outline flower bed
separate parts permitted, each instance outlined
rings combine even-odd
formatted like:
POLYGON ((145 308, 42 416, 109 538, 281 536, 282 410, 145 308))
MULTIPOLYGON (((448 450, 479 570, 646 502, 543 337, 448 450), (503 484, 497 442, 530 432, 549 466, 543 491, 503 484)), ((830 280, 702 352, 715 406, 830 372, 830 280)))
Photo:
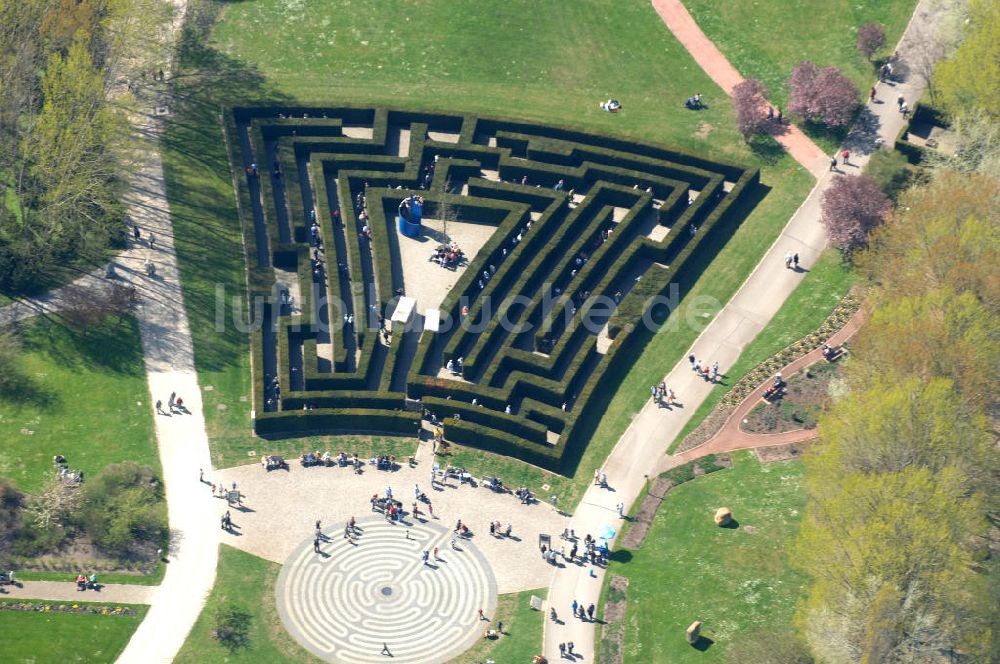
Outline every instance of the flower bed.
POLYGON ((81 603, 74 603, 73 604, 33 601, 0 601, 0 611, 12 611, 46 613, 69 613, 111 616, 135 616, 138 612, 134 607, 81 603))

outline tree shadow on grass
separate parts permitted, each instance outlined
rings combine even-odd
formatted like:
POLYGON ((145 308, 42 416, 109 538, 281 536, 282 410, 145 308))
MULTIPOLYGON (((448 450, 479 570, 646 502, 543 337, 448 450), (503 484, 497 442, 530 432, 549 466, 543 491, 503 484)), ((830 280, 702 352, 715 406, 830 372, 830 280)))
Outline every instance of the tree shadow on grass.
POLYGON ((777 141, 773 135, 767 134, 759 134, 752 137, 748 145, 753 154, 765 164, 772 166, 778 162, 786 153, 784 147, 777 141))
POLYGON ((175 231, 175 241, 184 284, 184 297, 194 339, 198 369, 202 371, 225 371, 241 364, 251 341, 247 334, 239 332, 233 323, 232 312, 227 310, 225 330, 216 330, 216 286, 225 287, 227 299, 244 295, 243 273, 244 263, 240 221, 234 200, 229 159, 222 127, 222 116, 232 105, 287 101, 258 70, 212 47, 210 36, 222 5, 214 3, 195 3, 188 8, 178 45, 178 70, 171 80, 171 116, 160 139, 168 197, 175 231))

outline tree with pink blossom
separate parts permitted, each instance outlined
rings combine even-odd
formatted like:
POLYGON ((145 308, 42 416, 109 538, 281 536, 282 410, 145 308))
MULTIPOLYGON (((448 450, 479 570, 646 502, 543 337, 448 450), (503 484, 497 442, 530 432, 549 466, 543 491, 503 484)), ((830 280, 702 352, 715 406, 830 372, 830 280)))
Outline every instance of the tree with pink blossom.
POLYGON ((879 51, 885 44, 886 39, 884 27, 877 23, 869 22, 859 27, 857 34, 857 47, 865 56, 870 62, 875 53, 879 51))
POLYGON ((789 82, 790 96, 789 111, 808 122, 821 123, 831 127, 839 127, 848 125, 859 105, 860 95, 856 86, 835 67, 828 67, 821 69, 811 62, 805 60, 793 69, 789 82))
POLYGON ((885 195, 876 181, 866 175, 837 177, 823 194, 821 199, 822 221, 831 243, 846 252, 867 246, 869 232, 882 223, 892 206, 890 199, 885 195))
POLYGON ((734 87, 731 94, 732 101, 737 120, 737 128, 743 136, 745 142, 749 142, 751 136, 762 131, 767 124, 768 92, 765 86, 760 80, 750 78, 741 82, 734 87))

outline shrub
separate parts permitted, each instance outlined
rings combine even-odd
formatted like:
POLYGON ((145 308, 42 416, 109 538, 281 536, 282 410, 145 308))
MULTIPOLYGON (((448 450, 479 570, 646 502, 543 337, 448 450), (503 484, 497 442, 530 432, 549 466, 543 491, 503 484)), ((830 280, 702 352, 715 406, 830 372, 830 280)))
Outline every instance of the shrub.
POLYGON ((167 525, 162 485, 149 466, 144 466, 131 462, 109 465, 84 484, 81 507, 79 513, 79 522, 96 544, 109 553, 121 557, 138 555, 143 544, 159 546, 167 539, 167 525))
POLYGON ((907 157, 898 151, 878 150, 871 157, 865 169, 864 174, 876 181, 881 189, 892 201, 896 201, 901 193, 912 185, 915 174, 914 169, 910 166, 907 157))
POLYGON ((812 62, 804 61, 793 69, 789 82, 790 96, 789 111, 807 122, 818 122, 833 128, 848 125, 859 105, 859 92, 854 84, 835 67, 820 69, 812 62))

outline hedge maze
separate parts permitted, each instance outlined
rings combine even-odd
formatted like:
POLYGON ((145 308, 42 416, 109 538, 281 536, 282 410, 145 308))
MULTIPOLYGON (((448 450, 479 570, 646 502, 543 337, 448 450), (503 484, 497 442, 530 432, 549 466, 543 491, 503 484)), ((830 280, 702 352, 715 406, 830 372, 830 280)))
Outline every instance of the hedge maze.
MULTIPOLYGON (((260 435, 337 430, 416 434, 426 410, 443 420, 448 440, 508 455, 557 471, 572 468, 621 380, 668 311, 653 298, 670 296, 671 284, 689 285, 754 204, 758 171, 672 149, 551 127, 477 117, 376 109, 305 107, 233 108, 225 120, 246 239, 252 337, 255 428, 260 435), (392 320, 399 298, 417 285, 401 255, 401 242, 415 242, 397 233, 399 203, 412 192, 424 198, 424 216, 490 227, 488 240, 454 272, 430 263, 426 270, 455 280, 440 302, 417 302, 419 314, 408 322, 392 320), (440 311, 440 328, 428 324, 430 308, 440 311)), ((426 254, 447 237, 428 229, 426 254)))

